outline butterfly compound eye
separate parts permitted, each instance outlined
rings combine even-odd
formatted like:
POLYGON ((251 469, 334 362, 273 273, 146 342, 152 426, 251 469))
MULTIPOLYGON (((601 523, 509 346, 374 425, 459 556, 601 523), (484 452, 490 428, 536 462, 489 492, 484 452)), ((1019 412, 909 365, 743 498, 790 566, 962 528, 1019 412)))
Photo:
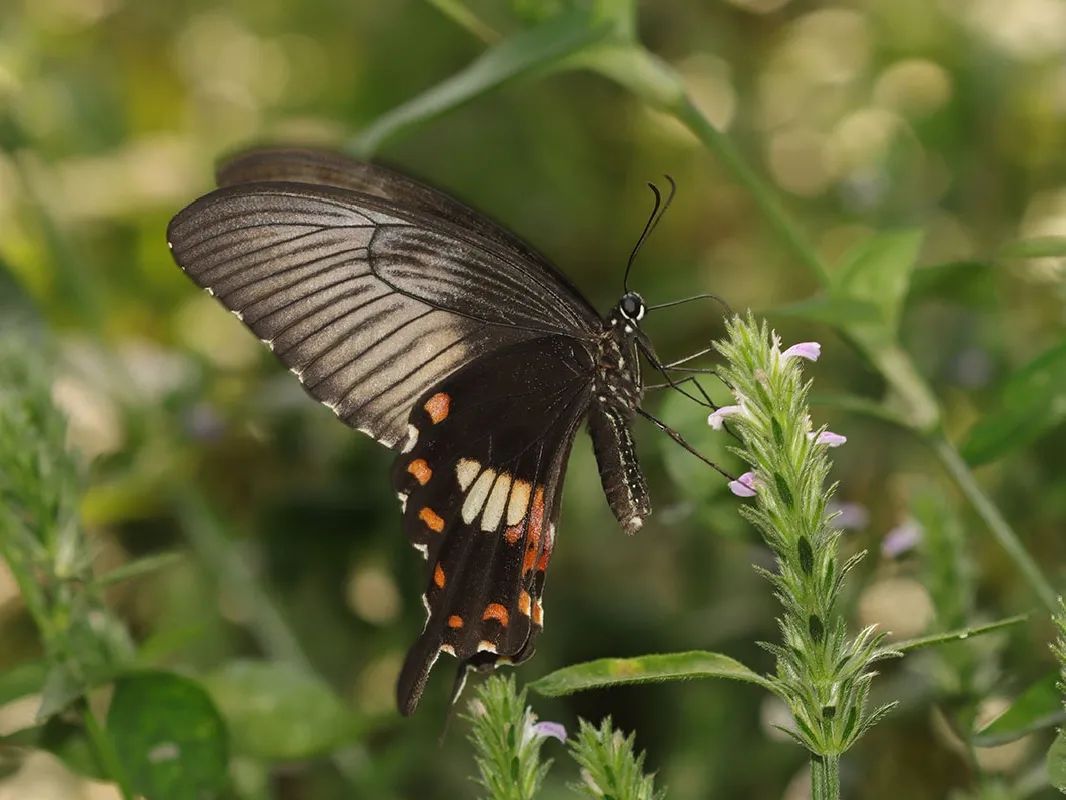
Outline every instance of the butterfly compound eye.
POLYGON ((623 296, 620 302, 620 309, 625 317, 632 320, 639 320, 643 317, 645 309, 642 299, 635 293, 631 292, 623 296))

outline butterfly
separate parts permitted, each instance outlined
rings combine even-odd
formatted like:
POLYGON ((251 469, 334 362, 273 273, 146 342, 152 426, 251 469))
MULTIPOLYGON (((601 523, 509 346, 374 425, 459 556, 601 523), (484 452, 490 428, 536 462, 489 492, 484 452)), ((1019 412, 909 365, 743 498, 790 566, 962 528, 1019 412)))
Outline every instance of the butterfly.
POLYGON ((426 559, 424 629, 407 654, 397 685, 397 705, 404 715, 413 714, 440 653, 456 656, 463 668, 486 668, 528 660, 544 624, 543 596, 546 572, 556 543, 561 491, 569 454, 579 428, 587 423, 608 505, 627 534, 638 531, 651 512, 647 482, 638 462, 630 426, 638 412, 664 427, 640 408, 644 390, 638 351, 655 358, 640 323, 649 307, 629 289, 603 318, 564 275, 519 238, 449 196, 401 174, 328 151, 305 149, 262 149, 240 154, 218 167, 218 189, 196 200, 173 218, 166 233, 173 257, 186 274, 244 322, 298 378, 305 389, 346 423, 396 451, 392 482, 401 504, 405 534, 426 559))

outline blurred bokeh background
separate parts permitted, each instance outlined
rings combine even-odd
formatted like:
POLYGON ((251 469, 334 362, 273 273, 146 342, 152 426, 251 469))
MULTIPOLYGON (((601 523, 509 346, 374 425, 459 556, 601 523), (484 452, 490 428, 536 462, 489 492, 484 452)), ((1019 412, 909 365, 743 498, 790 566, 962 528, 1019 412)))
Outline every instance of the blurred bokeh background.
MULTIPOLYGON (((392 709, 393 686, 403 652, 422 626, 421 561, 404 540, 388 478, 391 456, 312 401, 241 324, 188 281, 170 260, 163 234, 170 216, 211 186, 215 159, 256 141, 344 144, 379 115, 469 64, 485 45, 426 2, 358 0, 4 0, 0 19, 0 311, 35 305, 54 342, 55 400, 70 418, 70 443, 87 465, 83 514, 100 570, 149 554, 178 549, 187 557, 155 576, 120 584, 106 598, 156 663, 204 674, 237 657, 287 658, 298 648, 344 699, 362 729, 343 756, 269 765, 249 758, 235 761, 235 796, 250 798, 443 798, 475 796, 472 758, 458 719, 441 741, 451 677, 439 667, 417 717, 402 721, 392 709), (219 542, 234 544, 237 562, 218 555, 219 542)), ((1064 336, 1064 260, 995 258, 1004 241, 1066 233, 1066 4, 1059 0, 701 0, 657 0, 641 4, 641 39, 683 74, 698 105, 777 186, 832 265, 874 230, 915 225, 926 232, 921 265, 960 265, 916 277, 903 321, 903 341, 944 403, 948 433, 959 438, 991 405, 999 378, 1064 336)), ((712 290, 736 307, 766 311, 808 297, 815 282, 772 238, 747 196, 681 126, 598 77, 568 73, 510 84, 385 145, 381 157, 490 213, 547 253, 603 310, 617 300, 626 258, 650 208, 645 181, 669 172, 679 185, 676 201, 636 265, 632 282, 652 303, 712 290)), ((777 637, 774 601, 750 565, 768 559, 719 478, 650 428, 637 426, 657 513, 635 538, 622 535, 604 503, 591 450, 582 436, 572 458, 546 601, 547 630, 520 681, 585 658, 698 648, 719 650, 766 670, 772 662, 753 642, 777 637)), ((1030 609, 1035 600, 924 447, 891 426, 831 409, 814 411, 850 442, 834 454, 849 553, 869 549, 846 597, 857 625, 878 621, 899 636, 1030 609), (921 546, 931 528, 951 558, 921 546)), ((1037 625, 886 666, 876 696, 905 701, 845 762, 845 783, 867 798, 975 797, 1002 779, 1006 797, 1023 797, 1048 740, 1038 736, 972 753, 953 730, 958 710, 987 715, 1052 665, 1037 625)), ((648 750, 648 762, 677 798, 803 798, 805 755, 775 728, 787 712, 752 687, 693 682, 533 701, 539 715, 568 724, 609 714, 648 750)), ((1066 434, 1061 430, 978 473, 1028 547, 1061 586, 1066 510, 1066 434)), ((824 357, 809 370, 818 391, 880 396, 880 382, 829 329, 771 316, 786 341, 821 339, 824 357)), ((56 762, 39 755, 0 782, 0 799, 109 797, 109 789, 61 774, 56 762)), ((681 357, 722 333, 718 309, 692 304, 648 320, 659 354, 681 357)), ((13 582, 0 567, 0 670, 34 655, 37 640, 13 582)), ((730 460, 694 404, 652 395, 648 405, 722 461, 730 460)), ((533 23, 565 3, 477 1, 469 6, 503 33, 533 23)), ((0 734, 25 725, 34 705, 0 707, 0 734)), ((544 797, 564 797, 574 768, 560 760, 544 797)))

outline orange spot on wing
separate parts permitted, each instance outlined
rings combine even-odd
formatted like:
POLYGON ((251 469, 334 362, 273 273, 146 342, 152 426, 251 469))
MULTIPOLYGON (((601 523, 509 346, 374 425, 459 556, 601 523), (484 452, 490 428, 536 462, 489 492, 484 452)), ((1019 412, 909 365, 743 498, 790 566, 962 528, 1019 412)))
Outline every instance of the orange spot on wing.
POLYGON ((526 541, 526 549, 523 561, 522 572, 523 576, 530 571, 538 561, 541 539, 543 528, 545 507, 544 502, 544 492, 542 487, 537 487, 531 506, 528 522, 528 535, 526 541))
POLYGON ((461 616, 457 615, 452 615, 447 619, 447 624, 450 628, 457 629, 463 627, 464 622, 461 616))
POLYGON ((432 476, 432 471, 425 459, 414 459, 407 467, 407 471, 417 480, 420 485, 426 485, 432 476))
POLYGON ((438 533, 442 532, 444 528, 444 520, 429 507, 423 507, 420 511, 418 516, 430 529, 438 533))
POLYGON ((541 602, 538 600, 533 602, 533 609, 532 619, 535 625, 543 627, 543 610, 541 602))
POLYGON ((541 555, 537 565, 537 570, 541 572, 545 572, 549 564, 551 555, 551 552, 547 547, 541 555))
POLYGON ((497 620, 502 626, 506 627, 509 621, 509 615, 507 609, 502 605, 498 603, 491 603, 485 609, 482 618, 483 621, 492 620, 497 620))
POLYGON ((433 578, 434 583, 438 588, 443 589, 446 583, 446 578, 444 570, 439 563, 435 566, 433 578))
POLYGON ((447 393, 439 392, 428 399, 424 405, 424 408, 429 415, 433 423, 436 424, 447 418, 450 410, 450 404, 451 398, 447 393))
POLYGON ((526 616, 530 616, 531 610, 531 597, 527 591, 523 590, 520 594, 518 602, 519 611, 526 616))

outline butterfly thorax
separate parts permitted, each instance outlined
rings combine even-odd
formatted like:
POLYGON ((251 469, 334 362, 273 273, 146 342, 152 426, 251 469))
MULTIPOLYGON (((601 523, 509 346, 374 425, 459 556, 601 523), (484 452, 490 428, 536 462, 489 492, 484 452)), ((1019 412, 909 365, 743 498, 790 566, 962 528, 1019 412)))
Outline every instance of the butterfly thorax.
POLYGON ((596 361, 595 390, 595 401, 622 413, 625 418, 631 418, 643 397, 640 370, 633 333, 635 328, 624 319, 612 313, 608 319, 599 343, 596 361))

